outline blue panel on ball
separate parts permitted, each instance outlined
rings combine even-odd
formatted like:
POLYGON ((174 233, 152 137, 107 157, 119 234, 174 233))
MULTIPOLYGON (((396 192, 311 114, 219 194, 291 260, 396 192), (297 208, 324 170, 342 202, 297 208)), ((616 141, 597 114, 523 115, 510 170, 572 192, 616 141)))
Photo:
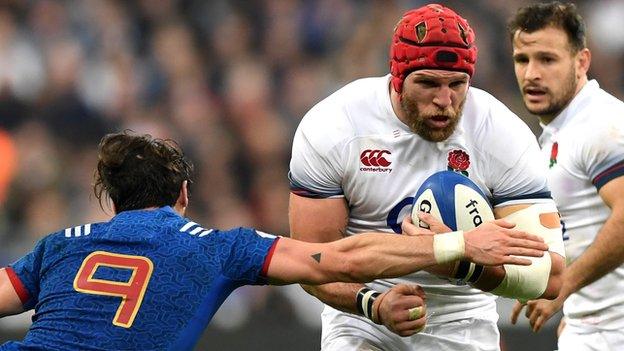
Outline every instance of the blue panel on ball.
POLYGON ((454 231, 457 230, 457 226, 455 208, 455 186, 461 184, 471 188, 478 192, 485 200, 487 198, 481 189, 472 181, 467 177, 454 171, 440 171, 432 175, 425 180, 416 193, 414 199, 413 206, 416 206, 416 201, 427 189, 431 190, 444 224, 445 224, 454 231))

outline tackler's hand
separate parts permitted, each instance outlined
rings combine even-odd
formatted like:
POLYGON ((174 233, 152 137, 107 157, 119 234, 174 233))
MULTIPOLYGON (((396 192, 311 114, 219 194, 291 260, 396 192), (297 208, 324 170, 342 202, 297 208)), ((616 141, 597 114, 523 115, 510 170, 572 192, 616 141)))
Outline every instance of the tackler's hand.
POLYGON ((515 256, 542 257, 548 249, 542 238, 519 230, 511 229, 516 225, 504 220, 500 219, 491 222, 487 222, 471 230, 464 232, 465 254, 465 258, 475 263, 485 265, 500 265, 504 264, 525 265, 531 265, 530 259, 515 256))

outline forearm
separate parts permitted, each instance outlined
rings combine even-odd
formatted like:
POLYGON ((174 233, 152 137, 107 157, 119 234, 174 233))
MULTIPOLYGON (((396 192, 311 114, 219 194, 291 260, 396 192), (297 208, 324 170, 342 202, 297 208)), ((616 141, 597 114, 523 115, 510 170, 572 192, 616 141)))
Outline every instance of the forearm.
POLYGON ((561 295, 566 297, 601 278, 611 271, 624 263, 624 210, 614 211, 599 232, 594 241, 585 252, 568 267, 564 273, 561 291, 561 295))
MULTIPOLYGON (((480 276, 470 285, 485 292, 489 292, 498 286, 505 276, 505 270, 503 266, 484 266, 480 276)), ((428 272, 435 275, 453 279, 457 279, 457 269, 458 261, 450 263, 432 266, 425 269, 428 272)))
POLYGON ((408 274, 434 264, 441 258, 463 258, 463 233, 456 233, 448 235, 437 235, 435 240, 431 235, 408 237, 390 234, 372 233, 358 235, 328 243, 309 243, 282 237, 277 243, 266 274, 273 284, 301 283, 314 285, 335 282, 368 282, 378 278, 393 278, 408 274), (453 240, 435 251, 434 244, 449 238, 456 238, 456 247, 452 246, 453 240))
MULTIPOLYGON (((471 285, 476 288, 485 292, 488 292, 492 290, 501 283, 505 275, 505 270, 503 266, 484 266, 481 274, 471 285)), ((424 270, 437 276, 445 277, 453 279, 457 278, 457 262, 431 266, 424 270)))
POLYGON ((437 276, 440 276, 452 278, 453 277, 455 272, 456 262, 452 262, 448 263, 442 264, 437 264, 423 269, 427 272, 437 276))
MULTIPOLYGON (((433 237, 429 235, 413 237, 407 237, 390 234, 369 234, 365 233, 326 244, 329 249, 322 252, 320 259, 316 264, 323 267, 325 274, 321 279, 348 281, 370 281, 377 278, 387 278, 405 275, 436 263, 433 247, 433 237)), ((332 283, 321 285, 301 285, 306 291, 323 302, 339 310, 350 313, 359 314, 356 303, 357 292, 365 285, 356 283, 332 283)), ((311 269, 307 269, 308 274, 311 269)))
MULTIPOLYGON (((564 260, 560 255, 550 252, 549 254, 551 263, 546 285, 541 295, 533 298, 554 299, 559 293, 561 286, 563 272, 565 267, 564 260)), ((499 286, 507 274, 504 266, 494 266, 490 267, 485 267, 481 276, 473 285, 474 287, 486 292, 490 292, 499 286)), ((529 275, 533 274, 531 270, 526 269, 521 271, 521 275, 529 275)), ((512 298, 519 298, 516 296, 505 296, 512 298)), ((527 279, 531 277, 523 277, 527 279)))
MULTIPOLYGON (((561 286, 562 276, 564 265, 563 258, 555 253, 549 253, 551 262, 552 262, 548 277, 548 281, 544 291, 538 298, 554 299, 557 295, 561 286)), ((470 285, 485 292, 490 292, 500 285, 506 275, 506 271, 504 266, 485 266, 477 279, 470 285)), ((451 263, 447 264, 431 266, 425 270, 436 275, 455 279, 464 277, 458 277, 456 263, 451 263)), ((527 269, 521 272, 524 275, 532 274, 531 270, 527 269)), ((516 296, 507 296, 513 298, 516 296)))
POLYGON ((353 314, 359 314, 356 304, 356 293, 365 285, 358 283, 329 283, 331 284, 317 285, 301 285, 304 290, 326 304, 341 311, 353 314))
POLYGON ((363 282, 370 281, 376 278, 389 278, 406 275, 438 263, 434 251, 434 240, 432 235, 411 236, 411 237, 388 234, 362 234, 330 243, 336 248, 337 255, 335 263, 344 265, 349 276, 341 277, 340 281, 358 281, 363 282))
POLYGON ((493 267, 485 270, 480 280, 476 282, 475 287, 501 296, 523 300, 542 298, 552 299, 556 298, 560 290, 563 271, 565 267, 564 252, 559 216, 554 202, 506 206, 494 209, 496 218, 503 218, 515 224, 517 228, 542 237, 549 247, 549 255, 539 258, 533 258, 531 266, 521 267, 513 265, 508 265, 497 268, 493 267))

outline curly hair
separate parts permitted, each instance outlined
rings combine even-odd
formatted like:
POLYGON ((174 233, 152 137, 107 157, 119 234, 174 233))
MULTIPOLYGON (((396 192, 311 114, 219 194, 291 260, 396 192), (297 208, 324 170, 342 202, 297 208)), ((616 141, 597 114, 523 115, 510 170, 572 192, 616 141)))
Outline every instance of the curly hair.
POLYGON ((134 135, 130 130, 119 133, 114 133, 104 136, 98 147, 98 162, 95 176, 94 193, 102 208, 103 195, 108 195, 115 207, 117 213, 124 211, 151 207, 174 206, 179 195, 182 184, 185 180, 191 183, 191 177, 193 170, 193 165, 184 155, 181 149, 175 141, 168 139, 156 139, 149 135, 134 135))

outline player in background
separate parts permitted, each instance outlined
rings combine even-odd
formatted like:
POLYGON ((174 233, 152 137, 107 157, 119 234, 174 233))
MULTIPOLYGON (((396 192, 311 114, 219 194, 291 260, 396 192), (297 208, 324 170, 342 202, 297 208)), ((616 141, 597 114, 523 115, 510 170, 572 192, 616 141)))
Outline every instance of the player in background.
POLYGON ((490 291, 497 295, 526 299, 557 296, 564 263, 564 254, 559 217, 547 186, 545 171, 535 160, 539 155, 539 148, 534 136, 525 124, 499 101, 485 91, 469 86, 477 55, 474 34, 468 22, 450 9, 434 3, 405 13, 395 27, 390 50, 390 75, 355 80, 316 105, 304 116, 295 134, 289 175, 291 184, 289 217, 292 237, 312 242, 329 242, 368 231, 401 232, 400 224, 403 217, 409 214, 415 192, 427 177, 440 170, 453 170, 468 176, 492 199, 496 218, 508 217, 534 234, 544 235, 551 251, 525 270, 513 265, 485 268, 458 261, 429 268, 424 272, 392 280, 377 280, 367 285, 341 283, 303 287, 310 293, 326 303, 322 316, 322 349, 343 351, 364 349, 399 350, 496 350, 500 347, 495 297, 482 291, 490 291), (403 302, 407 297, 400 283, 418 283, 427 293, 427 308, 430 314, 426 328, 418 334, 403 327, 409 305, 403 302), (378 318, 370 319, 365 315, 358 296, 371 293, 382 293, 374 304, 379 312, 378 318), (450 284, 461 279, 461 285, 450 284))
MULTIPOLYGON (((587 72, 590 66, 591 54, 586 45, 586 25, 572 3, 551 2, 522 7, 509 22, 509 33, 513 47, 513 59, 517 80, 526 108, 538 118, 544 130, 539 138, 542 151, 539 161, 547 170, 549 185, 565 225, 564 235, 566 252, 571 263, 564 271, 561 290, 557 298, 551 301, 535 300, 528 303, 526 314, 534 331, 538 331, 551 316, 563 307, 564 317, 558 343, 559 350, 618 350, 624 347, 624 109, 624 103, 600 88, 596 80, 588 80, 587 72)), ((513 309, 512 320, 514 324, 523 306, 519 302, 513 309)))
MULTIPOLYGON (((500 221, 466 233, 456 232, 440 236, 400 237, 389 238, 384 234, 372 234, 328 244, 313 244, 277 237, 246 228, 223 231, 208 229, 183 217, 187 206, 192 165, 174 143, 139 135, 121 133, 105 136, 100 144, 94 191, 101 204, 108 195, 116 214, 109 222, 87 224, 61 230, 42 239, 30 253, 0 272, 0 317, 35 308, 32 325, 23 342, 5 344, 0 350, 44 349, 49 350, 190 350, 220 305, 235 288, 249 284, 284 284, 296 282, 315 284, 337 281, 369 281, 378 276, 398 276, 441 262, 463 258, 486 264, 517 263, 529 265, 531 261, 509 256, 516 255, 543 256, 546 244, 539 238, 511 228, 511 223, 500 221)), ((405 323, 405 328, 418 329, 426 323, 422 292, 416 288, 410 288, 413 320, 405 323)), ((376 315, 369 295, 362 299, 368 303, 367 314, 376 315)), ((418 229, 406 222, 403 227, 408 234, 418 229)))

